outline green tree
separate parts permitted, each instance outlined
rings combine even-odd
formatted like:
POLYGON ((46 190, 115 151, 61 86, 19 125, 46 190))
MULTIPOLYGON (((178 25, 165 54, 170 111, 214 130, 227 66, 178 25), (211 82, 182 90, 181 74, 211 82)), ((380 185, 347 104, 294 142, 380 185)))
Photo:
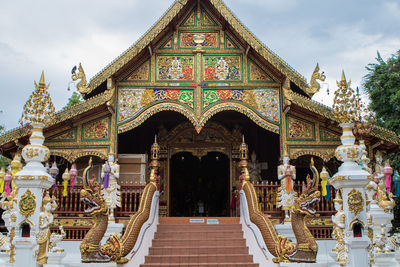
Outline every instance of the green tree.
POLYGON ((73 92, 72 96, 68 99, 68 103, 66 104, 65 108, 73 106, 83 101, 83 100, 82 96, 78 93, 77 92, 73 92))
MULTIPOLYGON (((384 61, 378 51, 377 54, 377 63, 370 64, 366 67, 369 72, 365 77, 364 87, 370 96, 370 108, 375 114, 377 120, 377 124, 387 129, 391 130, 400 135, 400 49, 396 54, 391 56, 387 61, 384 61)), ((400 170, 400 151, 388 155, 387 158, 390 159, 391 164, 394 169, 400 170)))
MULTIPOLYGON (((369 72, 365 77, 364 87, 369 94, 371 102, 370 103, 370 109, 375 113, 378 125, 393 131, 399 135, 400 133, 400 50, 395 54, 386 60, 388 61, 383 60, 378 51, 377 56, 377 63, 370 64, 366 67, 369 72)), ((400 199, 396 197, 396 206, 394 210, 394 216, 392 232, 400 232, 400 199)), ((400 170, 400 151, 397 151, 386 156, 386 158, 390 160, 391 166, 396 170, 400 170)))

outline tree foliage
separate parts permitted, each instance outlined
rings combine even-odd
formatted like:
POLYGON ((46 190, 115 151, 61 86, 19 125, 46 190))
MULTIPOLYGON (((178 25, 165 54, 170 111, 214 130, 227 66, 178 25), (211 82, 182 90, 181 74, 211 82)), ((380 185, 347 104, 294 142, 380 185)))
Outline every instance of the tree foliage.
MULTIPOLYGON (((364 87, 369 94, 371 102, 370 103, 370 109, 375 113, 378 125, 393 131, 399 135, 400 133, 400 49, 397 54, 393 55, 386 61, 384 61, 379 53, 377 55, 377 63, 370 64, 366 67, 369 72, 365 77, 364 87)), ((396 206, 394 209, 394 216, 392 232, 400 232, 400 198, 395 198, 396 206)), ((394 170, 400 170, 400 151, 397 151, 386 156, 386 159, 389 159, 394 170)))
POLYGON ((400 49, 396 54, 392 56, 385 62, 380 55, 379 51, 376 59, 378 63, 370 64, 366 67, 369 72, 365 77, 364 87, 369 94, 371 101, 370 108, 376 115, 378 121, 378 125, 400 134, 400 58, 400 49))
POLYGON ((73 92, 73 93, 69 99, 68 98, 68 102, 65 107, 66 108, 73 106, 83 101, 83 100, 82 96, 78 93, 77 92, 73 92))
MULTIPOLYGON (((369 72, 365 77, 364 87, 369 94, 371 102, 369 107, 375 114, 378 125, 393 131, 399 135, 400 135, 400 50, 385 61, 378 52, 376 57, 377 63, 370 64, 366 67, 369 72)), ((392 167, 397 170, 400 170, 400 151, 389 154, 386 158, 390 160, 392 167)))

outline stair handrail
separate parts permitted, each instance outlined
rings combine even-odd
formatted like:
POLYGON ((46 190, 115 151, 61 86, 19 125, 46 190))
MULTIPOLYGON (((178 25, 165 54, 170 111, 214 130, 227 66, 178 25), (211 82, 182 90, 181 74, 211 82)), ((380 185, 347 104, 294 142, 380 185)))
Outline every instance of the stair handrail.
POLYGON ((127 263, 129 260, 126 256, 130 255, 134 249, 144 224, 149 220, 151 214, 155 214, 154 209, 159 205, 153 205, 153 200, 158 202, 159 188, 159 181, 158 170, 160 166, 159 160, 160 148, 157 142, 156 136, 154 142, 151 148, 151 153, 150 172, 149 183, 145 186, 139 206, 138 211, 131 217, 122 237, 119 237, 118 233, 111 235, 106 242, 100 249, 101 253, 110 256, 111 260, 119 264, 127 263))

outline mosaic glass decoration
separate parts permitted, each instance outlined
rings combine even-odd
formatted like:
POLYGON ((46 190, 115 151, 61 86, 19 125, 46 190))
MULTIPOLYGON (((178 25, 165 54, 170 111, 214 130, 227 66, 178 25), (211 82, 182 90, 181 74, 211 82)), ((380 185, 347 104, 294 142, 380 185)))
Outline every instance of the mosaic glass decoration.
POLYGON ((203 25, 201 26, 218 26, 218 25, 214 20, 208 13, 206 10, 202 9, 201 12, 202 20, 201 24, 203 25))
POLYGON ((195 48, 199 45, 203 48, 219 48, 219 33, 217 32, 180 32, 179 37, 179 47, 182 48, 195 48))
POLYGON ((181 24, 180 26, 183 27, 193 27, 197 25, 197 22, 196 9, 193 9, 190 13, 181 24))
POLYGON ((334 132, 322 127, 320 127, 320 137, 321 141, 340 141, 340 134, 334 132))
POLYGON ((231 37, 229 37, 226 33, 225 35, 225 48, 228 49, 239 49, 239 46, 237 45, 236 44, 231 37))
POLYGON ((144 63, 131 74, 127 79, 127 80, 136 81, 148 81, 149 79, 149 69, 150 69, 149 65, 149 61, 147 61, 144 63))
POLYGON ((105 117, 100 119, 89 122, 85 124, 83 124, 82 131, 82 139, 85 140, 109 140, 110 122, 110 117, 105 117))
POLYGON ((204 89, 202 92, 202 107, 204 111, 215 104, 230 101, 241 102, 252 108, 260 114, 264 118, 270 121, 278 122, 278 124, 280 120, 279 109, 279 97, 277 89, 204 89))
POLYGON ((157 56, 156 60, 157 62, 157 81, 193 81, 195 77, 194 78, 195 68, 195 63, 194 56, 185 56, 164 55, 160 56, 157 56))
POLYGON ((314 140, 314 126, 313 124, 296 118, 291 116, 288 116, 287 120, 288 124, 288 139, 297 140, 314 140))
POLYGON ((229 55, 225 56, 213 55, 206 55, 203 59, 203 77, 204 81, 242 81, 242 61, 241 56, 237 55, 229 55))
POLYGON ((138 89, 130 88, 128 89, 120 89, 119 93, 118 108, 118 120, 119 122, 136 116, 145 109, 153 104, 160 102, 166 102, 164 101, 179 103, 193 109, 194 105, 194 90, 192 89, 148 89, 138 89))
POLYGON ((75 141, 76 139, 76 128, 75 128, 57 134, 46 138, 46 141, 52 142, 67 141, 75 141))
POLYGON ((271 82, 274 80, 266 74, 261 68, 257 66, 254 62, 250 61, 249 64, 249 81, 260 82, 271 82))
POLYGON ((166 50, 172 50, 173 48, 173 42, 172 37, 160 45, 159 49, 166 50))

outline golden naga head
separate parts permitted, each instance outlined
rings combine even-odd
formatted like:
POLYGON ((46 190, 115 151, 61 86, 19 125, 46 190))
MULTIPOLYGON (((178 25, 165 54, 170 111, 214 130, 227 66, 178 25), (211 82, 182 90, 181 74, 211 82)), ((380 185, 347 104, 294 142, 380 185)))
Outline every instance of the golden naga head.
POLYGON ((302 187, 302 191, 299 197, 296 197, 294 204, 292 208, 292 212, 299 212, 302 214, 309 216, 316 216, 316 211, 317 205, 320 200, 321 194, 318 189, 319 179, 319 173, 314 165, 314 161, 312 157, 310 167, 314 177, 307 175, 307 183, 302 187))
POLYGON ((92 169, 93 165, 92 161, 92 157, 90 157, 88 165, 85 169, 83 175, 83 184, 84 188, 80 192, 80 199, 85 205, 85 212, 93 216, 100 213, 104 214, 108 214, 108 209, 106 206, 105 201, 101 194, 100 190, 100 186, 93 175, 89 179, 89 171, 92 169))

